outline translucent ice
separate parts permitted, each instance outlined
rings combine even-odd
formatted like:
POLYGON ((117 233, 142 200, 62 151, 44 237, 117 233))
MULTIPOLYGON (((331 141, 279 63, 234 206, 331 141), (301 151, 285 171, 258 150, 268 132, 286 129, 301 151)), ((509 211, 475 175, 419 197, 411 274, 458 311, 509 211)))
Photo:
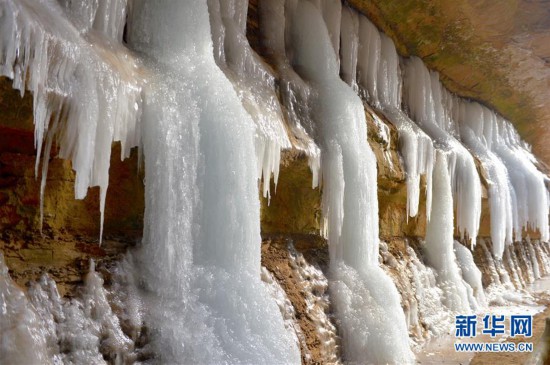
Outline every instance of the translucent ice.
POLYGON ((451 189, 451 182, 448 170, 448 156, 443 152, 438 152, 434 169, 433 195, 437 197, 434 201, 432 207, 432 216, 426 227, 426 239, 424 250, 426 257, 427 263, 434 268, 437 273, 437 278, 438 284, 443 291, 444 299, 444 304, 453 311, 463 313, 469 312, 470 308, 467 291, 457 264, 453 247, 454 242, 453 235, 453 205, 451 189))
POLYGON ((37 173, 41 152, 43 156, 42 183, 42 196, 44 191, 48 163, 53 139, 57 140, 59 147, 59 157, 69 159, 76 174, 75 195, 79 200, 85 197, 88 187, 100 186, 101 227, 103 223, 112 141, 122 141, 122 157, 129 157, 130 149, 139 144, 140 131, 136 124, 140 112, 141 98, 141 71, 135 58, 120 44, 126 3, 113 0, 76 2, 62 1, 68 8, 64 8, 54 0, 20 1, 3 0, 0 4, 0 74, 13 78, 15 87, 23 94, 27 88, 33 93, 35 140, 37 151, 37 173))
POLYGON ((453 198, 456 209, 456 225, 461 237, 467 237, 473 245, 475 243, 479 227, 481 212, 481 184, 474 160, 471 154, 460 142, 457 122, 453 119, 452 110, 453 96, 440 84, 438 73, 429 71, 419 58, 413 57, 406 61, 404 81, 404 100, 412 117, 416 122, 433 140, 437 148, 447 152, 448 166, 452 186, 453 198))
POLYGON ((315 133, 321 152, 323 190, 323 210, 327 223, 332 276, 330 284, 336 311, 341 323, 345 358, 350 361, 411 363, 413 359, 408 340, 405 318, 395 286, 378 265, 378 215, 376 159, 367 142, 365 111, 361 101, 354 91, 338 77, 339 68, 335 51, 320 10, 308 1, 299 1, 289 20, 293 67, 302 78, 307 81, 314 91, 310 98, 312 118, 315 122, 315 133))
POLYGON ((164 2, 134 1, 129 21, 128 35, 129 45, 148 59, 148 64, 155 72, 144 92, 143 123, 143 138, 146 190, 145 226, 142 247, 134 258, 136 270, 147 307, 151 309, 145 317, 145 322, 154 334, 151 344, 161 363, 300 363, 300 354, 296 344, 285 329, 281 314, 260 278, 260 211, 258 195, 258 177, 255 139, 257 127, 240 100, 234 87, 215 62, 207 2, 164 2))

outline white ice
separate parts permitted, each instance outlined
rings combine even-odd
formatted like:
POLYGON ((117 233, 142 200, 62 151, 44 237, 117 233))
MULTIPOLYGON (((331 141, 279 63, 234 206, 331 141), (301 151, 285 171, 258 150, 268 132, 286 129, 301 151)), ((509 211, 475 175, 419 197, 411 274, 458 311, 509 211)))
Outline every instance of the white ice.
POLYGON ((378 30, 365 16, 357 14, 354 10, 344 9, 342 16, 342 47, 346 46, 352 53, 348 54, 341 53, 342 61, 342 72, 345 81, 353 87, 358 84, 359 93, 373 106, 380 110, 398 130, 399 134, 400 152, 403 157, 404 165, 407 175, 407 212, 410 217, 417 217, 420 201, 420 179, 423 174, 426 178, 426 214, 429 221, 430 216, 432 196, 432 174, 434 159, 434 148, 431 138, 418 127, 401 109, 401 99, 402 81, 399 57, 392 40, 378 30), (355 26, 346 25, 347 21, 355 26))
POLYGON ((37 176, 41 153, 43 157, 41 193, 43 197, 52 142, 57 139, 59 147, 59 157, 70 160, 76 173, 75 197, 83 200, 90 186, 100 186, 101 228, 105 209, 105 200, 109 179, 109 169, 112 141, 122 141, 122 157, 128 157, 132 147, 139 145, 140 131, 136 123, 140 114, 142 77, 138 61, 120 44, 126 4, 122 1, 85 1, 80 3, 64 2, 69 8, 65 9, 54 0, 1 0, 0 5, 0 74, 12 78, 14 88, 20 89, 22 96, 26 89, 31 91, 33 95, 35 142, 37 150, 37 176))
POLYGON ((409 344, 405 318, 395 286, 378 265, 378 215, 376 159, 367 142, 365 110, 361 101, 354 91, 339 78, 339 68, 336 55, 320 9, 308 1, 299 1, 287 20, 290 24, 290 35, 293 67, 300 76, 309 83, 314 91, 310 99, 312 118, 315 122, 316 139, 321 149, 323 192, 323 212, 327 222, 331 267, 331 292, 337 315, 340 321, 345 360, 378 363, 410 363, 414 360, 409 344))
POLYGON ((468 238, 473 246, 475 243, 480 223, 481 209, 481 182, 472 155, 459 141, 457 125, 452 116, 452 96, 441 84, 437 73, 429 71, 419 58, 413 57, 406 61, 404 81, 404 101, 412 118, 433 140, 434 144, 437 148, 449 152, 448 165, 452 186, 453 197, 456 210, 456 225, 460 236, 468 238))
POLYGON ((146 1, 134 1, 129 21, 128 38, 131 47, 148 59, 148 65, 155 72, 144 92, 143 123, 143 143, 145 163, 146 205, 143 243, 134 260, 147 308, 151 309, 144 318, 153 335, 151 344, 162 363, 300 363, 299 348, 285 329, 281 313, 260 278, 260 214, 256 149, 255 141, 257 126, 242 104, 233 85, 215 63, 206 1, 188 3, 164 1, 160 4, 146 1))
POLYGON ((434 268, 437 274, 437 280, 439 287, 443 290, 444 304, 451 310, 458 313, 467 313, 471 310, 467 291, 457 264, 453 247, 454 242, 453 235, 453 204, 449 171, 449 155, 438 150, 434 170, 433 193, 435 197, 432 207, 432 216, 426 227, 426 236, 424 250, 427 264, 434 268))

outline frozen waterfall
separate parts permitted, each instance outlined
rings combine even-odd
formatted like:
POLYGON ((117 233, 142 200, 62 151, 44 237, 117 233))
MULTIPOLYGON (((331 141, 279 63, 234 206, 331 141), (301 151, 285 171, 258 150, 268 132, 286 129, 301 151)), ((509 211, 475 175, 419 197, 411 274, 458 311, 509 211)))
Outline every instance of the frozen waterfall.
POLYGON ((99 186, 102 236, 112 142, 121 142, 123 160, 137 146, 144 169, 145 205, 142 241, 113 266, 117 274, 108 289, 92 261, 77 296, 62 299, 53 280, 46 274, 23 290, 9 276, 7 261, 0 252, 0 362, 17 364, 128 363, 138 361, 176 364, 297 364, 312 357, 304 331, 291 300, 303 294, 305 313, 314 313, 326 358, 352 363, 414 364, 413 347, 445 332, 452 315, 474 313, 490 305, 517 301, 524 286, 550 272, 549 180, 512 123, 486 106, 451 93, 419 57, 400 57, 392 40, 363 15, 342 0, 260 0, 252 5, 246 0, 81 0, 0 0, 0 74, 13 79, 13 88, 32 93, 36 155, 35 175, 41 175, 40 198, 44 200, 49 162, 53 152, 70 161, 75 174, 75 198, 84 199, 90 187, 99 186), (288 234, 315 236, 322 244, 314 249, 329 251, 327 269, 309 263, 289 240, 290 273, 307 291, 288 293, 275 274, 262 267, 261 196, 272 198, 277 191, 283 152, 288 149, 307 160, 318 201, 310 213, 320 220, 312 230, 288 234), (390 190, 404 213, 398 225, 408 224, 426 202, 426 237, 403 237, 399 244, 380 243, 379 198, 377 162, 397 166, 397 160, 404 165, 390 190), (383 134, 384 151, 377 156, 368 139, 366 108, 383 134), (491 234, 479 234, 483 198, 489 199, 491 234), (250 8, 256 11, 258 46, 247 39, 250 8), (385 161, 396 128, 400 147, 391 151, 395 159, 385 161), (475 243, 489 269, 480 271, 475 243))

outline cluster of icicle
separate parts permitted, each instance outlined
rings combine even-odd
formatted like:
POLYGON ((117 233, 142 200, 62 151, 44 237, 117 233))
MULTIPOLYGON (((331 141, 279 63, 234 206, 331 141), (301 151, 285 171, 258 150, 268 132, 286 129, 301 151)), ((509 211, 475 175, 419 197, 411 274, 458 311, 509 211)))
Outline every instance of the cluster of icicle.
POLYGON ((447 159, 456 211, 456 224, 461 237, 468 237, 475 244, 481 211, 481 185, 472 155, 479 160, 486 173, 491 214, 491 235, 495 254, 500 258, 506 244, 521 240, 523 230, 538 230, 543 241, 550 239, 548 223, 549 202, 546 184, 548 178, 536 168, 536 159, 510 123, 483 105, 453 95, 443 87, 436 72, 429 71, 420 59, 413 57, 407 60, 400 59, 392 41, 375 27, 368 19, 349 8, 342 9, 341 58, 341 77, 373 106, 378 109, 398 128, 402 155, 407 173, 408 200, 407 204, 409 215, 414 218, 418 211, 420 175, 425 175, 427 184, 427 217, 430 218, 432 189, 431 185, 436 149, 445 153, 447 159))
POLYGON ((297 337, 287 330, 280 311, 260 278, 260 210, 257 180, 263 178, 263 195, 268 196, 271 174, 277 183, 281 149, 295 147, 308 155, 315 185, 323 184, 324 229, 330 245, 330 290, 339 325, 345 361, 381 363, 413 363, 406 326, 415 320, 414 312, 404 316, 396 286, 378 264, 379 243, 376 159, 368 144, 363 100, 378 110, 397 127, 407 176, 407 214, 414 218, 419 212, 421 176, 425 176, 428 221, 424 256, 435 272, 444 305, 459 313, 483 306, 486 300, 470 251, 454 243, 454 211, 459 235, 475 244, 481 212, 481 184, 472 152, 487 172, 491 209, 493 249, 500 258, 506 245, 520 239, 523 229, 540 230, 543 242, 549 239, 547 177, 536 169, 536 160, 510 123, 483 106, 451 95, 417 57, 401 61, 392 42, 366 19, 337 0, 260 0, 259 10, 263 47, 276 73, 252 50, 246 38, 247 0, 158 1, 134 0, 128 8, 125 0, 0 0, 0 73, 14 79, 14 88, 33 91, 38 158, 43 154, 43 190, 52 142, 57 139, 61 157, 69 159, 77 173, 76 198, 83 198, 89 186, 100 186, 102 216, 104 212, 112 141, 121 141, 124 158, 133 146, 140 146, 145 165, 146 201, 143 243, 127 258, 144 306, 150 310, 141 318, 151 333, 149 346, 157 360, 166 363, 300 363, 297 337))
MULTIPOLYGON (((486 172, 491 213, 491 235, 495 258, 500 259, 507 245, 522 239, 522 231, 527 229, 538 230, 543 241, 548 241, 548 194, 545 184, 547 177, 536 168, 536 160, 510 123, 479 103, 462 99, 452 94, 443 87, 436 72, 429 71, 420 59, 414 57, 406 60, 400 59, 392 41, 378 30, 367 18, 344 6, 342 10, 341 39, 341 74, 343 79, 366 101, 382 113, 398 128, 401 150, 407 175, 407 208, 410 216, 417 216, 420 187, 420 176, 425 174, 427 186, 426 212, 428 220, 425 243, 423 247, 425 260, 435 271, 437 284, 442 290, 441 301, 452 313, 476 310, 485 306, 487 301, 481 282, 481 276, 473 261, 471 252, 454 240, 454 220, 460 236, 475 244, 481 216, 481 184, 474 157, 478 159, 486 172), (432 196, 438 197, 432 204, 432 196)), ((409 323, 414 323, 416 309, 408 313, 409 323)))
POLYGON ((100 186, 100 209, 103 223, 112 142, 121 141, 123 158, 129 156, 130 149, 139 144, 140 130, 138 124, 141 102, 141 89, 142 77, 139 63, 121 43, 126 14, 125 0, 75 2, 71 1, 22 0, 0 2, 0 74, 13 79, 13 86, 23 94, 29 89, 33 95, 35 138, 37 153, 36 174, 42 154, 42 197, 44 192, 49 158, 53 141, 57 140, 59 147, 59 157, 70 160, 76 173, 75 193, 76 199, 84 199, 89 186, 100 186))
MULTIPOLYGON (((441 290, 426 290, 419 285, 414 288, 417 303, 406 310, 409 329, 417 328, 419 315, 428 325, 432 334, 444 333, 440 327, 454 314, 479 310, 489 303, 501 304, 526 300, 515 290, 526 285, 514 287, 509 281, 494 283, 486 295, 481 282, 481 273, 475 265, 471 251, 453 239, 455 211, 457 228, 462 238, 467 237, 473 245, 476 241, 481 211, 481 185, 473 156, 479 160, 486 173, 491 214, 491 236, 493 243, 493 255, 499 261, 505 252, 509 257, 514 250, 504 249, 514 241, 521 241, 523 229, 539 230, 543 241, 548 241, 548 197, 545 184, 547 177, 536 169, 536 160, 510 123, 479 103, 466 100, 453 95, 442 86, 437 73, 429 71, 419 58, 400 59, 391 40, 377 30, 369 20, 350 9, 344 8, 342 14, 341 74, 343 79, 368 102, 388 118, 398 128, 401 150, 407 175, 408 198, 407 205, 409 216, 418 214, 419 175, 425 175, 427 184, 427 232, 423 248, 425 261, 436 274, 426 288, 433 288, 434 284, 441 290), (445 319, 433 314, 433 301, 447 309, 445 319), (433 204, 431 196, 437 197, 433 204)), ((529 278, 540 276, 534 248, 528 240, 524 245, 531 253, 525 261, 529 278)), ((419 265, 420 270, 413 270, 415 280, 426 269, 419 265)), ((518 260, 508 262, 513 271, 519 267, 518 260)))

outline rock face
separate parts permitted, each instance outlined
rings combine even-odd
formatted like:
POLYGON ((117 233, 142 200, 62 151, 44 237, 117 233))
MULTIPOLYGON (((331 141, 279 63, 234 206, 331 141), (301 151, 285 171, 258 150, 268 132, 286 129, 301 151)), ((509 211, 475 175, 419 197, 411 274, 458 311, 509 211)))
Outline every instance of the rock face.
MULTIPOLYGON (((72 295, 74 287, 79 284, 91 258, 99 262, 97 269, 107 277, 109 264, 120 257, 141 238, 143 226, 144 186, 138 163, 138 153, 134 150, 130 159, 119 161, 120 145, 113 145, 105 219, 104 242, 99 246, 99 201, 97 188, 90 189, 85 200, 74 200, 74 174, 69 163, 55 158, 55 148, 51 156, 44 199, 44 219, 40 233, 40 177, 34 174, 35 155, 32 119, 32 98, 27 94, 22 100, 6 78, 0 78, 0 248, 4 255, 12 277, 22 286, 47 271, 57 282, 63 295, 72 295)), ((350 0, 349 3, 365 13, 395 41, 403 55, 417 55, 442 74, 444 83, 452 90, 462 95, 479 99, 492 106, 515 124, 524 138, 533 144, 535 153, 550 164, 550 148, 543 142, 549 135, 545 124, 550 122, 550 107, 544 103, 550 96, 550 16, 543 2, 520 1, 503 3, 445 0, 432 4, 421 0, 381 1, 350 0)), ((303 363, 324 363, 340 356, 337 340, 324 337, 318 332, 319 318, 311 315, 304 282, 297 279, 295 257, 299 253, 302 261, 327 275, 328 251, 326 241, 321 235, 321 188, 312 188, 312 176, 306 156, 296 148, 283 152, 278 184, 271 183, 271 199, 261 198, 262 265, 270 271, 285 291, 296 311, 296 318, 304 338, 301 342, 303 363)), ((407 217, 407 188, 400 156, 397 130, 382 115, 378 115, 389 130, 389 141, 383 139, 374 118, 376 111, 365 105, 369 133, 368 139, 377 159, 380 238, 387 243, 382 245, 380 260, 398 288, 411 333, 420 344, 431 325, 415 316, 422 304, 409 273, 422 259, 421 239, 426 232, 425 181, 422 185, 420 210, 416 218, 407 217)), ((520 289, 535 278, 534 260, 539 263, 541 275, 549 273, 546 257, 550 251, 544 244, 534 244, 535 257, 520 243, 508 248, 502 261, 495 261, 490 251, 490 243, 484 241, 473 250, 475 263, 481 268, 483 287, 489 287, 508 275, 514 287, 520 289), (516 270, 512 262, 519 262, 520 270, 516 270)), ((258 29, 257 0, 250 0, 247 36, 254 49, 261 54, 262 50, 258 29)), ((484 173, 478 164, 485 190, 480 233, 481 238, 490 237, 490 221, 484 173)), ((332 329, 329 306, 320 309, 326 313, 325 326, 332 329)), ((536 232, 530 232, 531 239, 537 237, 536 232)))

